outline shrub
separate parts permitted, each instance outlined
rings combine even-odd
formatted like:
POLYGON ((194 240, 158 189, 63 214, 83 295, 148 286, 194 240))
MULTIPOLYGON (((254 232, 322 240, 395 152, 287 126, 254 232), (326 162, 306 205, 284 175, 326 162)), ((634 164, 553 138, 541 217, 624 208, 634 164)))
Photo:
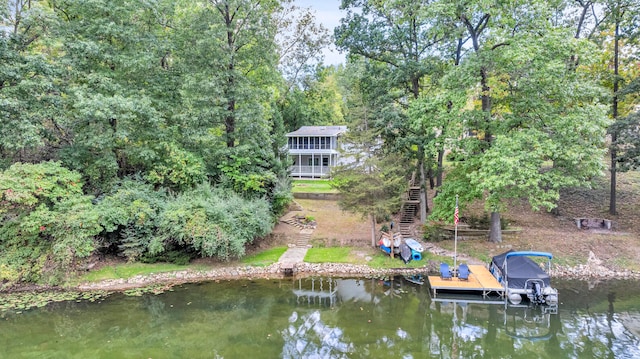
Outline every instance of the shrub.
POLYGON ((288 206, 293 200, 293 195, 291 191, 291 179, 287 176, 282 176, 276 181, 271 198, 272 214, 273 212, 274 217, 279 217, 284 213, 288 206))
POLYGON ((101 243, 103 248, 110 248, 114 249, 131 261, 136 259, 148 252, 148 248, 157 231, 157 218, 163 209, 168 197, 165 191, 155 191, 152 185, 137 177, 123 180, 110 192, 97 200, 100 217, 100 222, 104 230, 101 236, 101 243))
POLYGON ((64 271, 77 258, 88 257, 95 248, 94 238, 102 229, 99 223, 99 216, 89 197, 83 194, 80 174, 62 167, 59 162, 44 162, 37 164, 28 164, 16 163, 0 174, 0 181, 5 188, 0 194, 0 214, 3 225, 0 231, 0 279, 11 282, 26 281, 37 281, 43 278, 46 263, 48 275, 53 278, 60 277, 58 272, 64 271))
POLYGON ((244 255, 245 245, 252 242, 254 238, 264 236, 271 231, 273 224, 269 203, 264 199, 256 199, 250 200, 244 199, 234 193, 226 193, 219 189, 215 189, 206 184, 202 184, 195 189, 176 196, 174 200, 168 203, 160 215, 158 233, 150 244, 150 255, 156 255, 174 247, 191 250, 203 257, 211 257, 216 256, 226 260, 232 257, 240 257, 244 255))

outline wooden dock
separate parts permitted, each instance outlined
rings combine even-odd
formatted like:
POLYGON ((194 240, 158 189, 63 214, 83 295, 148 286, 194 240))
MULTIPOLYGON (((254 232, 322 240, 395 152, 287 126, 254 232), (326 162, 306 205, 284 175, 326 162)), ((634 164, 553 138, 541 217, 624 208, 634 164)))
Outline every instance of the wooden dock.
POLYGON ((468 280, 461 280, 456 277, 449 279, 443 279, 439 276, 428 276, 428 280, 432 291, 433 297, 437 297, 438 292, 447 292, 451 293, 456 292, 477 292, 484 297, 486 297, 493 293, 494 293, 503 298, 505 290, 485 266, 481 265, 469 265, 470 272, 468 280))

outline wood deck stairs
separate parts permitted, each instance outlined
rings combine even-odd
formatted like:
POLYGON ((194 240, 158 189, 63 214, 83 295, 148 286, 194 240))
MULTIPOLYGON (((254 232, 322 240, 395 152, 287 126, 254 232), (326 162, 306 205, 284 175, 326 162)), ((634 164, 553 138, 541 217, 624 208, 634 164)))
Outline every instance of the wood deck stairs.
POLYGON ((413 225, 415 217, 419 210, 420 206, 420 187, 413 185, 413 179, 410 183, 406 198, 403 202, 401 210, 401 216, 399 226, 399 230, 403 237, 415 237, 411 228, 412 224, 413 225))

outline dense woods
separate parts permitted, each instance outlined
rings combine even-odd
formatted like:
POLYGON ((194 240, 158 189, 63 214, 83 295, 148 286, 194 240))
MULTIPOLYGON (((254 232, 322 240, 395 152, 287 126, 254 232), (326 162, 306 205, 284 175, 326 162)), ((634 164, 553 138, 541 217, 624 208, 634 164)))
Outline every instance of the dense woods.
POLYGON ((57 284, 82 259, 97 253, 117 255, 132 261, 183 260, 205 256, 227 259, 243 256, 246 245, 266 235, 291 199, 285 134, 303 125, 348 125, 354 148, 367 155, 335 174, 339 184, 352 187, 354 208, 374 193, 380 202, 371 201, 358 211, 380 217, 398 206, 394 196, 413 172, 422 188, 421 219, 451 220, 456 194, 462 207, 480 199, 492 218, 491 240, 501 241, 500 216, 512 198, 527 198, 534 209, 553 210, 559 199, 560 188, 587 185, 608 170, 612 180, 610 212, 615 213, 615 173, 639 168, 639 55, 640 4, 633 0, 485 1, 342 0, 343 18, 335 30, 324 28, 309 9, 297 8, 291 0, 167 0, 145 1, 103 0, 5 0, 0 3, 0 279, 6 283, 26 281, 57 284), (320 49, 332 41, 349 56, 343 66, 323 66, 320 49), (433 208, 427 208, 425 193, 429 187, 438 189, 433 208), (357 197, 358 182, 371 183, 363 197, 357 197))

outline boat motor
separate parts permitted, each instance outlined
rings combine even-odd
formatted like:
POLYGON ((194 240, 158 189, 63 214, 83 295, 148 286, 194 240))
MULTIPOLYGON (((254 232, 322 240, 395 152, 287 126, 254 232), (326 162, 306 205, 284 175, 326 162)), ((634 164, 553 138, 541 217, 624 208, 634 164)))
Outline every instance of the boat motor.
POLYGON ((550 306, 557 306, 558 304, 558 296, 557 292, 558 291, 553 288, 549 287, 545 287, 544 289, 543 287, 542 293, 544 296, 546 304, 550 306))

